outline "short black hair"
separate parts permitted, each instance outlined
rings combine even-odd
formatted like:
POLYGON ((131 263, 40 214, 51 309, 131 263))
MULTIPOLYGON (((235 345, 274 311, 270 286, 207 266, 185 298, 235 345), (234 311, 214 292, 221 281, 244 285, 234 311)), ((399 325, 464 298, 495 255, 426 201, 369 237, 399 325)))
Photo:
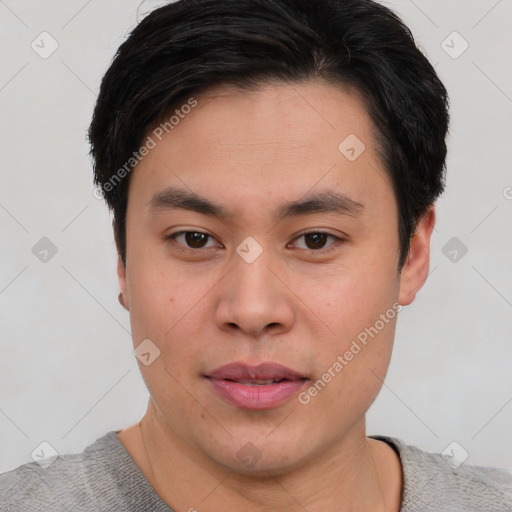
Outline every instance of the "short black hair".
POLYGON ((447 92, 432 66, 417 46, 409 29, 394 12, 373 0, 180 0, 154 10, 139 23, 120 47, 102 81, 89 132, 96 186, 100 188, 113 215, 115 241, 122 260, 126 264, 126 214, 130 171, 137 163, 139 150, 150 127, 167 116, 180 104, 216 85, 230 85, 245 90, 273 82, 295 84, 317 79, 356 89, 361 93, 374 124, 380 153, 392 183, 398 207, 398 225, 400 245, 399 266, 403 265, 419 220, 443 190, 445 177, 446 137, 449 121, 447 92))

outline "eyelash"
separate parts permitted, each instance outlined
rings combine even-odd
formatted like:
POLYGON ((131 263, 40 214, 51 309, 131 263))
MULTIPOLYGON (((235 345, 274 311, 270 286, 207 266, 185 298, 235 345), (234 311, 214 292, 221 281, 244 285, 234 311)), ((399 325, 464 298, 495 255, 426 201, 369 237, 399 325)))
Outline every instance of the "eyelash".
MULTIPOLYGON (((345 239, 323 231, 307 231, 309 232, 304 232, 297 236, 293 241, 294 242, 306 236, 315 234, 324 235, 335 241, 325 248, 315 249, 300 249, 309 253, 322 253, 324 254, 329 251, 334 247, 335 247, 341 242, 345 241, 345 239)), ((206 235, 206 236, 214 240, 213 236, 201 231, 189 230, 183 230, 166 236, 166 239, 173 241, 179 246, 178 249, 183 251, 192 252, 198 252, 202 250, 207 250, 215 248, 213 247, 208 247, 194 248, 188 247, 176 241, 178 236, 190 233, 206 235)))

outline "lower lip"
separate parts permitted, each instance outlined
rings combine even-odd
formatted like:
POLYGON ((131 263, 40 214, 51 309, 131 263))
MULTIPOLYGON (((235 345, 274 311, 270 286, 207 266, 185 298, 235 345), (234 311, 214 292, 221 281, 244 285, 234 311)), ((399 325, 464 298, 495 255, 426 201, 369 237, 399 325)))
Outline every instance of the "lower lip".
POLYGON ((240 408, 258 410, 271 409, 283 404, 299 392, 306 385, 306 380, 283 381, 278 383, 263 385, 248 385, 226 380, 216 379, 209 378, 210 382, 217 393, 228 402, 240 408))

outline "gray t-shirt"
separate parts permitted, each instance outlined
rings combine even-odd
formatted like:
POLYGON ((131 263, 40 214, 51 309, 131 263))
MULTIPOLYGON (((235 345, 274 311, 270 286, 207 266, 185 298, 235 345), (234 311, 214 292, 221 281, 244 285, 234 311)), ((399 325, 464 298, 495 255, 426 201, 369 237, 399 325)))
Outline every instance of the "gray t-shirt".
MULTIPOLYGON (((85 449, 83 453, 60 456, 45 470, 37 462, 30 463, 0 475, 0 511, 5 512, 27 512, 38 511, 67 512, 71 511, 82 512, 96 511, 109 512, 174 512, 171 508, 163 502, 145 478, 114 432, 110 431, 85 449)), ((394 438, 382 436, 369 436, 388 443, 400 455, 404 478, 401 512, 477 512, 512 512, 512 471, 474 466, 463 464, 455 469, 440 455, 428 453, 394 438)), ((200 504, 190 505, 200 510, 200 504)))

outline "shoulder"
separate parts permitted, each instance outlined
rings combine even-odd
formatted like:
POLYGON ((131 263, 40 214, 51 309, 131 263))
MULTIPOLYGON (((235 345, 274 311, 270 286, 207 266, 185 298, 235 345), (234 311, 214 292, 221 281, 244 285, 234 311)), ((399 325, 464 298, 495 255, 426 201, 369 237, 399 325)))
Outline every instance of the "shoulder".
POLYGON ((131 483, 142 477, 133 461, 121 445, 116 434, 112 431, 98 439, 81 453, 58 456, 55 460, 35 462, 24 465, 0 475, 0 512, 25 512, 46 510, 59 511, 69 511, 104 510, 113 507, 117 510, 128 510, 122 488, 125 482, 131 483))
POLYGON ((85 501, 76 495, 83 486, 79 485, 80 477, 85 474, 82 464, 75 459, 70 461, 68 456, 63 456, 54 461, 51 466, 44 468, 35 462, 26 464, 6 473, 0 474, 0 511, 5 512, 45 510, 62 510, 69 501, 85 501), (74 472, 70 469, 74 465, 74 472))
POLYGON ((452 512, 463 511, 489 511, 512 512, 512 471, 498 468, 477 466, 458 462, 454 459, 439 454, 426 452, 414 446, 407 444, 400 440, 383 436, 371 436, 390 444, 398 452, 402 464, 404 481, 401 512, 448 511, 452 512))

